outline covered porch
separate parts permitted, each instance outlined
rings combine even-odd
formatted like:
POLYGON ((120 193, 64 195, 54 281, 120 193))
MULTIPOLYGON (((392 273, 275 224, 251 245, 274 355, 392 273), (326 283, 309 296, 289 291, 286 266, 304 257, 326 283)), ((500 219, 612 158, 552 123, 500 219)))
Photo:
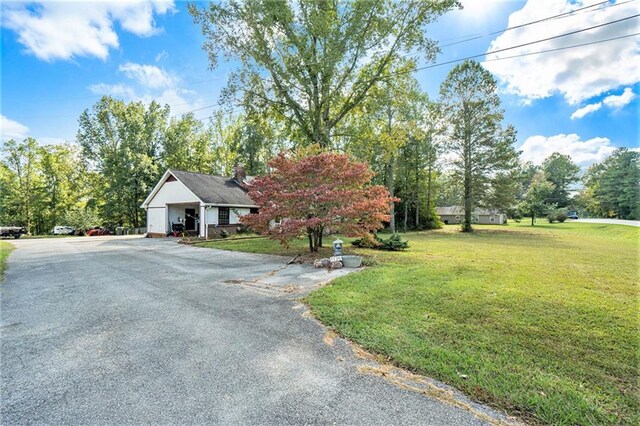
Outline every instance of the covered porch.
POLYGON ((188 235, 202 235, 201 214, 204 207, 199 204, 201 203, 181 203, 177 204, 166 204, 167 220, 167 228, 169 233, 176 232, 183 232, 188 235))

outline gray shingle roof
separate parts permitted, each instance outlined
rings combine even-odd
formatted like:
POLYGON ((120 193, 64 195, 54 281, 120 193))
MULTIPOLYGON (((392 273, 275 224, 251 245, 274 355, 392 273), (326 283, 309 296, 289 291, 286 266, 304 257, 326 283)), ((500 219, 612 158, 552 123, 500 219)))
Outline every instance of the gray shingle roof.
POLYGON ((245 190, 238 185, 235 180, 226 177, 216 176, 200 173, 182 171, 170 169, 170 172, 190 190, 203 202, 209 204, 233 205, 242 206, 252 206, 256 204, 250 199, 245 190))

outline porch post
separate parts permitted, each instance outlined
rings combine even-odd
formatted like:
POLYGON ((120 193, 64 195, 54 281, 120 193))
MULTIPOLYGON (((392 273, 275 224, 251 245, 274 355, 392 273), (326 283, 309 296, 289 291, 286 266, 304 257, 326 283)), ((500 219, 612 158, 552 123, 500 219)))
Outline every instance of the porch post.
POLYGON ((199 228, 200 228, 199 232, 199 236, 201 237, 205 237, 205 232, 206 211, 205 207, 202 203, 199 207, 200 212, 199 217, 199 228))

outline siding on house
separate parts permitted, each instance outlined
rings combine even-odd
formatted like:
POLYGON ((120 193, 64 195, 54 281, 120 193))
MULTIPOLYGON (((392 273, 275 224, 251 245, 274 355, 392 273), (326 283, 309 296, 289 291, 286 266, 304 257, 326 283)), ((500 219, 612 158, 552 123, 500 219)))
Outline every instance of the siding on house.
POLYGON ((225 207, 229 212, 229 222, 228 226, 239 225, 241 216, 250 213, 251 209, 257 207, 246 193, 246 183, 252 177, 245 177, 240 180, 196 173, 168 170, 141 206, 147 210, 147 220, 148 234, 157 236, 164 235, 171 231, 171 225, 175 223, 187 223, 177 219, 186 219, 186 209, 195 209, 195 229, 201 237, 207 236, 209 226, 219 226, 219 209, 225 207))
MULTIPOLYGON (((502 224, 506 223, 506 215, 496 210, 488 209, 476 209, 472 215, 472 222, 480 224, 502 224)), ((454 206, 452 207, 437 207, 436 210, 442 221, 446 224, 459 224, 463 222, 464 218, 464 209, 461 207, 454 206)))
POLYGON ((171 181, 165 182, 156 194, 149 202, 148 207, 165 207, 166 204, 191 203, 195 203, 200 204, 200 200, 181 182, 176 180, 177 181, 171 181))

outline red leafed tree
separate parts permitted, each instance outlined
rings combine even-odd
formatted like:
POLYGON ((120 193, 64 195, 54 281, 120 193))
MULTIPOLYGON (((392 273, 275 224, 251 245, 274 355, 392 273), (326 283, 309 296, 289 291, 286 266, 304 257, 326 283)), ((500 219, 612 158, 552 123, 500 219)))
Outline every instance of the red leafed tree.
POLYGON ((385 187, 369 184, 374 174, 366 164, 353 161, 345 154, 326 152, 307 156, 303 151, 295 154, 281 153, 268 163, 272 171, 268 176, 258 177, 251 182, 248 194, 260 208, 259 213, 246 215, 241 218, 241 222, 260 233, 285 244, 290 240, 304 235, 308 236, 310 252, 317 252, 322 245, 322 237, 326 228, 343 233, 349 236, 370 238, 370 232, 381 229, 384 221, 389 221, 390 205, 392 199, 385 187))

